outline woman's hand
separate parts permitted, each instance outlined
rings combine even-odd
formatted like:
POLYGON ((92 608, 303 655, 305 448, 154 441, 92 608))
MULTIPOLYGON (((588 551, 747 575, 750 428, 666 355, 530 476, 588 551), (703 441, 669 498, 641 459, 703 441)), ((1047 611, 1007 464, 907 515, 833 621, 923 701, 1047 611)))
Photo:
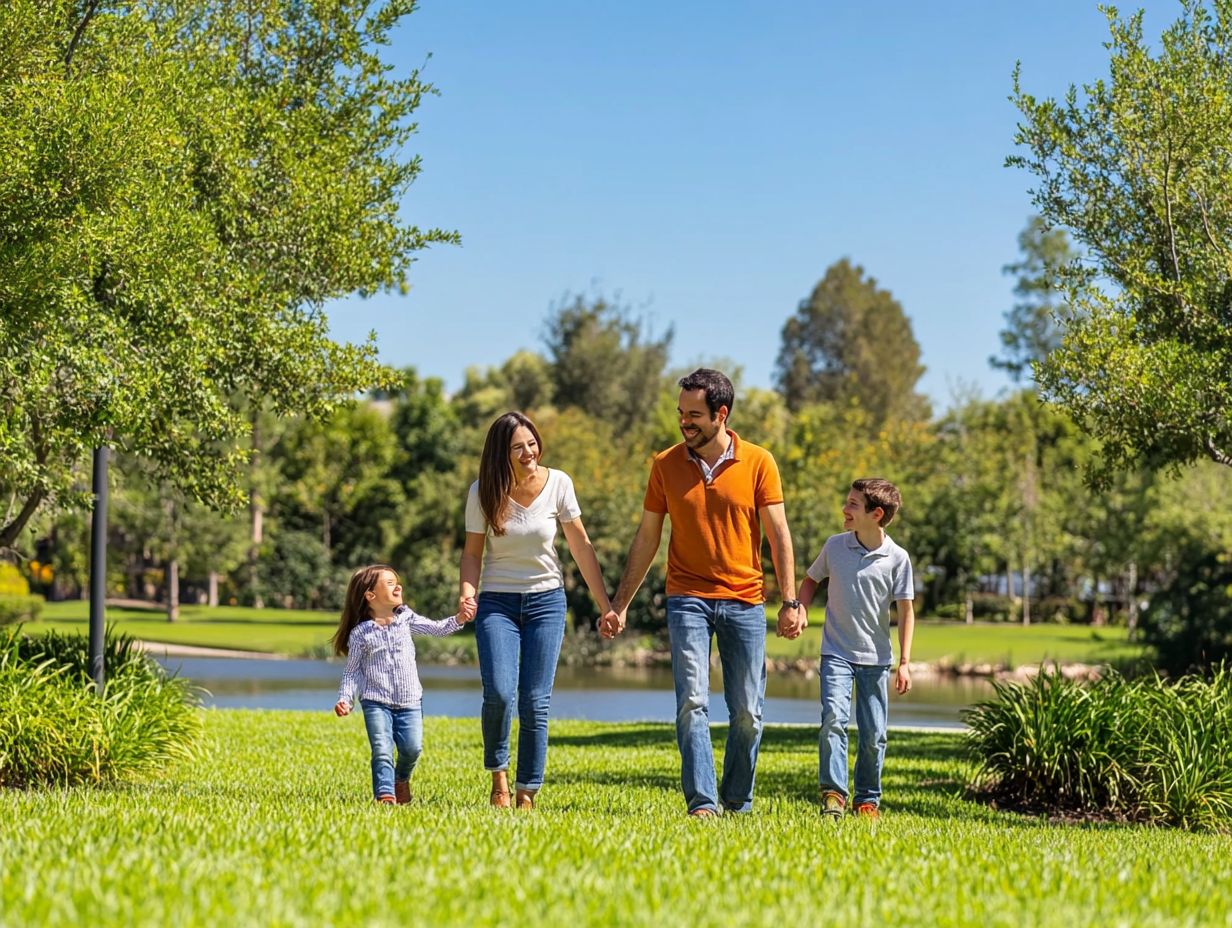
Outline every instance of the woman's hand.
POLYGON ((460 624, 465 624, 472 621, 475 617, 477 612, 477 601, 475 597, 471 596, 460 596, 458 602, 458 607, 456 619, 460 624))

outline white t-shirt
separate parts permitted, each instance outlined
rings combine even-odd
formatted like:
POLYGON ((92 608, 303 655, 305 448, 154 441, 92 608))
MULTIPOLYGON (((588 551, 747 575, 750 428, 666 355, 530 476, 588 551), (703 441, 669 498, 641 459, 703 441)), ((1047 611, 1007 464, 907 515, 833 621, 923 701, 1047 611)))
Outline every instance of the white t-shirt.
POLYGON ((466 507, 465 527, 467 532, 487 535, 479 588, 483 591, 525 593, 553 590, 563 584, 562 569, 554 548, 557 522, 570 522, 579 518, 581 513, 571 478, 561 470, 548 469, 544 487, 527 508, 513 500, 509 500, 504 535, 497 536, 491 532, 480 505, 478 481, 470 486, 466 507))

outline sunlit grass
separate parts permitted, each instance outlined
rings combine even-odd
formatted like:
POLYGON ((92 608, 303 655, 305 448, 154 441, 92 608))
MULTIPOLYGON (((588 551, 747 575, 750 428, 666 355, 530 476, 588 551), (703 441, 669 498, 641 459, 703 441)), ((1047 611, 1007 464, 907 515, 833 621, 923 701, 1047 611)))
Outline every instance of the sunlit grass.
POLYGON ((429 718, 413 807, 373 808, 368 797, 367 747, 361 720, 310 714, 208 710, 203 760, 146 786, 50 792, 0 791, 1 922, 16 925, 142 924, 419 925, 774 925, 898 923, 924 925, 1225 925, 1232 902, 1232 845, 1223 837, 1127 826, 1062 826, 995 811, 962 798, 961 784, 972 771, 960 757, 958 735, 892 732, 887 759, 885 813, 877 827, 850 818, 834 825, 820 819, 815 805, 816 729, 773 727, 765 735, 754 814, 706 823, 687 819, 678 786, 679 763, 671 725, 553 722, 548 783, 531 815, 489 810, 477 721, 429 718))

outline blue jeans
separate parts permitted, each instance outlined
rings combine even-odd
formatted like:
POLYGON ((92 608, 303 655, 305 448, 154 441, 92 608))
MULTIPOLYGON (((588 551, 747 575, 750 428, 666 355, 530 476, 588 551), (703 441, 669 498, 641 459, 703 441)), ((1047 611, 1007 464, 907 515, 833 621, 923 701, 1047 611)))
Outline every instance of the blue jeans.
POLYGON ((394 795, 394 782, 410 779, 422 751, 423 732, 421 707, 397 708, 376 701, 360 700, 371 750, 371 773, 374 798, 394 795), (397 746, 397 762, 395 767, 394 752, 397 746))
POLYGON ((751 810, 758 750, 763 727, 762 716, 766 680, 765 659, 766 622, 764 605, 726 599, 709 599, 692 596, 669 596, 666 603, 677 711, 676 732, 682 762, 681 783, 689 812, 703 808, 744 812, 751 810), (717 640, 730 725, 724 755, 722 783, 717 787, 709 724, 709 655, 712 636, 717 640))
POLYGON ((888 665, 857 665, 837 656, 822 656, 821 661, 820 686, 822 717, 819 740, 819 784, 822 791, 833 790, 848 796, 848 728, 854 683, 858 740, 854 782, 854 804, 868 803, 879 804, 881 796, 881 774, 887 740, 888 699, 887 690, 890 669, 888 665))
POLYGON ((481 719, 486 771, 506 770, 509 765, 509 741, 515 697, 519 719, 516 789, 537 790, 543 785, 546 766, 549 710, 556 668, 565 628, 565 595, 562 588, 534 593, 481 592, 475 622, 483 695, 481 719))

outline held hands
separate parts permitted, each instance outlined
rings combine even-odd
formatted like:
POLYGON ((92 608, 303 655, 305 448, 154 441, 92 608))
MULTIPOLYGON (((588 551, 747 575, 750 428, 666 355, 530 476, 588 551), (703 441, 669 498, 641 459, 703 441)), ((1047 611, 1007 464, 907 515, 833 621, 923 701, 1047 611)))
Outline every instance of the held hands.
POLYGON ((456 621, 460 624, 465 624, 471 622, 475 618, 477 611, 477 599, 473 596, 459 597, 456 621))
POLYGON ((898 695, 903 695, 910 691, 912 683, 909 663, 904 662, 900 662, 897 668, 895 676, 895 690, 898 695))
POLYGON ((598 626, 601 637, 608 639, 612 639, 623 632, 626 624, 626 615, 624 611, 618 612, 614 609, 610 608, 599 620, 598 626))
POLYGON ((347 716, 351 711, 352 706, 348 703, 340 700, 334 707, 334 711, 337 716, 342 717, 347 716))
POLYGON ((803 605, 794 607, 784 603, 779 610, 777 624, 777 636, 793 640, 799 637, 803 630, 808 625, 807 610, 803 605))

